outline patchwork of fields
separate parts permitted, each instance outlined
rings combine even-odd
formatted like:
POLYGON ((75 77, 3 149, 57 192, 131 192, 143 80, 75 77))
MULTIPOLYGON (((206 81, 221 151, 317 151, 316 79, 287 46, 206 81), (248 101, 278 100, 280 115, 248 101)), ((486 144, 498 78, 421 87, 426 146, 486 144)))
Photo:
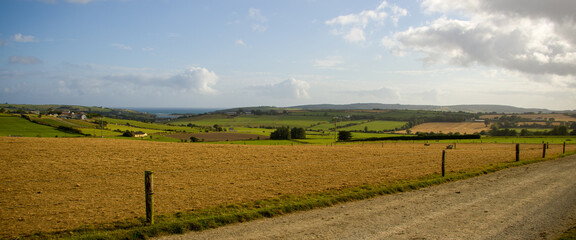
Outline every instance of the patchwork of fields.
MULTIPOLYGON (((438 143, 429 146, 419 143, 383 143, 325 146, 315 145, 279 146, 226 145, 151 142, 85 138, 77 139, 65 138, 18 138, 0 137, 0 188, 5 196, 0 199, 0 239, 33 232, 65 230, 88 224, 101 223, 144 216, 144 170, 154 170, 156 211, 160 214, 203 208, 211 206, 324 191, 330 189, 390 182, 403 179, 410 179, 440 172, 441 152, 447 145, 438 143)), ((499 162, 513 161, 515 157, 515 144, 485 144, 459 143, 456 149, 447 150, 447 171, 458 171, 480 167, 499 162)), ((521 144, 521 159, 541 158, 542 144, 521 144)), ((547 151, 547 156, 553 156, 562 152, 562 145, 554 144, 547 151)), ((576 151, 576 144, 569 144, 566 151, 576 151)))
POLYGON ((482 131, 489 131, 491 127, 487 127, 484 123, 480 122, 432 122, 430 123, 426 123, 420 124, 410 129, 412 133, 423 132, 446 133, 444 134, 453 133, 470 134, 479 133, 482 131))

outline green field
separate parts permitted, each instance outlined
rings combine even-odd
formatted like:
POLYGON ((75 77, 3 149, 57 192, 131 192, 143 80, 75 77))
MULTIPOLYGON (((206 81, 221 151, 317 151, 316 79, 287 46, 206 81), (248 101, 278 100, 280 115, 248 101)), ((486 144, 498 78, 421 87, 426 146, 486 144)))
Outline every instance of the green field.
POLYGON ((182 124, 186 125, 190 123, 199 126, 204 126, 208 127, 216 124, 225 127, 259 127, 263 126, 270 127, 281 127, 283 126, 307 128, 318 123, 329 123, 332 118, 321 116, 284 115, 263 115, 259 116, 255 115, 245 115, 233 117, 222 114, 213 114, 215 115, 210 115, 188 119, 178 119, 170 122, 169 124, 174 125, 182 124))
POLYGON ((200 131, 190 127, 173 124, 167 125, 169 124, 151 123, 147 123, 133 120, 129 120, 109 118, 104 118, 104 121, 110 123, 110 125, 106 127, 115 130, 117 125, 123 125, 136 128, 143 129, 147 129, 165 131, 184 131, 189 132, 200 131))
MULTIPOLYGON (((368 122, 357 125, 344 128, 338 130, 351 131, 363 131, 367 129, 369 131, 388 131, 403 127, 406 123, 407 122, 399 121, 370 121, 372 122, 368 122)), ((346 123, 348 122, 343 122, 346 123)))
POLYGON ((0 115, 0 136, 12 136, 35 137, 78 137, 83 135, 62 132, 57 130, 53 127, 47 126, 42 125, 33 123, 23 118, 15 116, 5 115, 0 115))
MULTIPOLYGON (((20 117, 20 114, 0 114, 1 119, 0 134, 4 136, 14 135, 31 137, 80 136, 55 130, 58 126, 79 129, 82 133, 93 137, 118 138, 152 141, 168 141, 177 142, 182 140, 174 138, 164 137, 165 133, 207 133, 217 131, 213 127, 217 125, 222 128, 223 132, 232 133, 255 134, 262 136, 269 136, 277 127, 304 128, 308 131, 306 139, 286 141, 254 140, 240 141, 223 141, 219 143, 232 144, 258 144, 265 145, 288 144, 313 144, 322 145, 335 144, 337 131, 353 131, 352 138, 357 139, 390 137, 399 135, 387 133, 410 125, 423 123, 427 121, 455 121, 469 118, 474 115, 467 113, 454 113, 423 111, 397 110, 318 110, 313 111, 293 110, 260 114, 245 113, 237 115, 233 114, 216 113, 190 116, 176 119, 165 119, 161 122, 154 123, 106 117, 102 118, 107 124, 103 129, 96 123, 101 119, 97 116, 87 120, 79 120, 65 119, 37 114, 25 114, 32 122, 20 117), (142 138, 127 138, 120 136, 126 131, 141 131, 147 133, 150 137, 142 138), (338 130, 333 131, 336 125, 338 130)), ((443 140, 434 142, 469 142, 473 143, 484 142, 509 143, 576 143, 576 138, 572 136, 551 137, 547 136, 538 137, 486 137, 474 140, 443 140)), ((547 129, 537 129, 543 132, 547 129)), ((90 108, 85 110, 94 110, 90 108)))

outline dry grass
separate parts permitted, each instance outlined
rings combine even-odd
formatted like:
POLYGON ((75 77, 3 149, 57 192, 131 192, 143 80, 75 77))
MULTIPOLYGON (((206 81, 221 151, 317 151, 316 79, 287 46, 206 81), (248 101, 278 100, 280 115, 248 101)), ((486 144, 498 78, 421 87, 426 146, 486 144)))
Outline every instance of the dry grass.
MULTIPOLYGON (((567 115, 561 114, 518 114, 518 116, 523 118, 536 120, 539 119, 541 120, 554 118, 556 122, 557 121, 562 121, 566 122, 571 121, 576 121, 576 118, 567 115)), ((492 115, 482 115, 481 118, 484 119, 492 119, 502 117, 500 116, 504 116, 500 114, 496 114, 492 115)), ((511 114, 506 115, 511 117, 511 114)))
POLYGON ((412 133, 423 132, 432 132, 439 133, 441 132, 447 134, 451 132, 454 133, 458 132, 462 134, 471 134, 478 133, 484 130, 489 132, 490 128, 483 123, 479 122, 433 122, 431 123, 424 123, 416 126, 410 129, 412 133))
MULTIPOLYGON (((8 237, 40 231, 52 231, 69 229, 88 224, 100 223, 144 216, 144 170, 154 170, 156 212, 160 214, 240 202, 323 191, 330 189, 389 182, 419 177, 440 171, 441 153, 446 144, 434 144, 427 146, 420 144, 399 143, 327 146, 274 146, 218 145, 183 143, 169 143, 100 139, 0 138, 0 188, 4 192, 0 202, 0 237, 8 237)), ((489 165, 493 163, 514 160, 514 144, 458 144, 456 149, 449 150, 447 154, 447 171, 455 171, 489 165)), ((540 144, 532 145, 524 144, 522 148, 522 158, 538 158, 542 152, 540 144)), ((561 153, 562 145, 551 145, 548 156, 561 153)), ((567 145, 568 150, 576 150, 576 145, 567 145)))

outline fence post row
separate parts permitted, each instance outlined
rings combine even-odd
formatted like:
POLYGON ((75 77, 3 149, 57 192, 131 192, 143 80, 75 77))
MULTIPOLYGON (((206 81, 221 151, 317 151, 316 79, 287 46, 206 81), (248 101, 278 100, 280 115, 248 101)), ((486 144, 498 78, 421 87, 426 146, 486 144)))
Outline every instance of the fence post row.
POLYGON ((445 175, 445 160, 446 150, 443 150, 442 153, 442 167, 441 165, 442 177, 446 176, 445 175))
POLYGON ((145 192, 146 214, 146 223, 151 225, 154 224, 154 216, 153 187, 153 172, 151 171, 145 171, 145 192))
POLYGON ((520 157, 520 144, 516 144, 516 161, 519 161, 520 157))

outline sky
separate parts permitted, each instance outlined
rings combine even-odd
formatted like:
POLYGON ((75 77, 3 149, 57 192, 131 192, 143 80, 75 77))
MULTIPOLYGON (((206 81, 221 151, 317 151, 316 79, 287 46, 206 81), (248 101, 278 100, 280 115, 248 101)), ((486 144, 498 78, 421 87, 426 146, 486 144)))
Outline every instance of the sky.
POLYGON ((260 106, 276 106, 281 107, 310 104, 336 104, 369 103, 435 105, 492 104, 560 110, 576 110, 576 0, 464 0, 460 1, 438 0, 297 0, 285 1, 249 0, 1 0, 0 5, 0 102, 18 104, 60 104, 113 107, 155 107, 218 108, 260 106))

